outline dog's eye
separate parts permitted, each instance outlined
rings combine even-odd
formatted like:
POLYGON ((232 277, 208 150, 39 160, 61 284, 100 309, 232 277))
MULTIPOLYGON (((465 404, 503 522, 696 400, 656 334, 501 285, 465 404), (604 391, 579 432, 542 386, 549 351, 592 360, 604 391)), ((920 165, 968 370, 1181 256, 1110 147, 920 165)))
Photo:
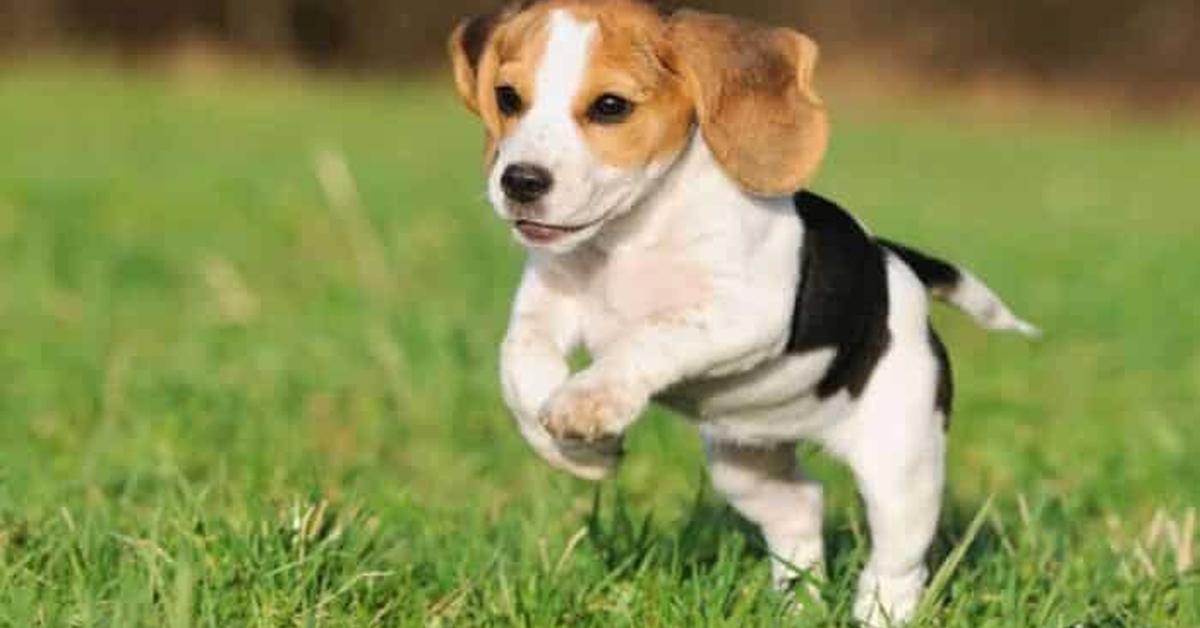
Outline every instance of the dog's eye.
POLYGON ((606 93, 593 102, 587 113, 588 119, 597 124, 617 124, 623 122, 630 117, 634 109, 634 104, 627 99, 614 94, 606 93))
POLYGON ((495 88, 495 95, 498 107, 502 114, 506 116, 514 116, 520 113, 524 107, 524 102, 517 90, 511 86, 505 85, 495 88))

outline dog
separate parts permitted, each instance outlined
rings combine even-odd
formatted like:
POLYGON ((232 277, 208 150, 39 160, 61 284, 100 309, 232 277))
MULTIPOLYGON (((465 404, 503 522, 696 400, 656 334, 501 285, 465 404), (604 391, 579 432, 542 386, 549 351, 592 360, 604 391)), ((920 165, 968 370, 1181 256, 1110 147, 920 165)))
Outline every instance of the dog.
POLYGON ((801 33, 696 11, 668 11, 638 0, 528 0, 460 23, 448 42, 458 93, 486 127, 487 195, 495 210, 529 254, 501 351, 501 390, 523 436, 549 464, 591 481, 609 477, 620 459, 622 436, 652 400, 692 420, 704 440, 712 483, 737 511, 760 528, 771 551, 773 583, 781 590, 823 570, 822 488, 804 476, 795 455, 799 441, 815 442, 850 466, 865 503, 873 548, 859 582, 854 615, 869 626, 912 618, 928 576, 924 557, 935 533, 943 487, 947 421, 952 407, 952 375, 945 348, 928 320, 929 295, 957 307, 989 329, 1036 334, 975 276, 955 265, 872 235, 838 204, 805 190, 824 157, 830 134, 828 114, 812 83, 819 47, 801 33), (572 374, 567 359, 581 345, 592 356, 590 365, 572 374))

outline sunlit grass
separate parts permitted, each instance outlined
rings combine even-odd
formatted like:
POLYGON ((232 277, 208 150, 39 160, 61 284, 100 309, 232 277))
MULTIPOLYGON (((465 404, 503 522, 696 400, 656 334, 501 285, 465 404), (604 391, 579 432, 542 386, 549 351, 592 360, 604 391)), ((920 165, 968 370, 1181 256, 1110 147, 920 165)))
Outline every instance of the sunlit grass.
MULTIPOLYGON (((599 491, 558 475, 534 459, 511 426, 496 390, 495 357, 521 255, 482 201, 480 130, 443 88, 423 84, 358 84, 253 75, 201 81, 66 70, 7 70, 0 77, 0 621, 5 625, 217 626, 487 624, 770 625, 785 608, 770 592, 760 542, 704 486, 700 451, 689 427, 658 412, 638 426, 621 479, 599 491)), ((1137 124, 1060 126, 1052 116, 1022 124, 973 123, 971 115, 889 115, 884 107, 838 117, 834 148, 817 188, 855 209, 876 231, 967 263, 1048 333, 1038 344, 984 334, 959 317, 939 312, 960 383, 945 514, 933 567, 952 557, 928 616, 934 625, 1200 625, 1200 585, 1194 571, 1194 510, 1200 503, 1200 210, 1195 199, 1200 130, 1137 124)), ((829 488, 828 538, 832 576, 816 618, 844 623, 866 544, 860 507, 844 470, 809 452, 829 488)))

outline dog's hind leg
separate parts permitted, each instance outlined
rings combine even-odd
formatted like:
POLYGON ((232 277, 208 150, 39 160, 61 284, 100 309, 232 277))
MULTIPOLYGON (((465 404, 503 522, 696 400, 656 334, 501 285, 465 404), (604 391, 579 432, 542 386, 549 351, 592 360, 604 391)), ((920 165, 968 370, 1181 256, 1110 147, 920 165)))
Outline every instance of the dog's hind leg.
MULTIPOLYGON (((939 435, 930 437, 918 456, 909 447, 881 447, 851 462, 866 507, 871 535, 872 551, 860 579, 855 609, 855 617, 869 626, 885 626, 909 620, 917 609, 928 574, 925 564, 926 554, 936 531, 943 484, 944 438, 939 435)), ((930 423, 941 422, 941 418, 929 418, 930 423)))
POLYGON ((917 612, 927 577, 926 554, 936 531, 943 491, 946 440, 944 411, 950 406, 948 369, 934 336, 929 331, 923 288, 904 266, 889 264, 889 284, 891 344, 876 367, 851 416, 817 439, 832 453, 850 465, 866 508, 872 545, 870 557, 861 576, 855 607, 855 617, 868 626, 885 626, 907 622, 917 612))
POLYGON ((822 488, 803 476, 796 458, 796 443, 788 443, 757 447, 707 440, 706 449, 710 474, 714 486, 740 514, 760 528, 768 544, 771 555, 773 584, 782 591, 806 574, 819 579, 823 574, 822 511, 822 488))
POLYGON ((867 511, 872 547, 870 557, 860 578, 854 616, 868 626, 885 626, 907 622, 916 612, 928 575, 925 563, 927 551, 935 535, 943 492, 946 437, 944 415, 935 407, 937 361, 927 345, 911 352, 897 347, 886 356, 845 430, 854 436, 838 444, 838 453, 851 467, 867 511))

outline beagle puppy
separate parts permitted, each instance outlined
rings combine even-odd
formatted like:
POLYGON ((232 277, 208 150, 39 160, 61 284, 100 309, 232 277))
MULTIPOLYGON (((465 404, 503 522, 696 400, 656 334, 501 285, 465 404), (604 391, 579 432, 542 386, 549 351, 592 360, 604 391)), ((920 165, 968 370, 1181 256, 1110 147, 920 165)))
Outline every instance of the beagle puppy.
POLYGON ((664 11, 638 0, 528 0, 460 24, 449 41, 458 92, 486 128, 487 197, 529 255, 501 352, 502 392, 525 439, 551 465, 594 481, 611 475, 620 457, 622 436, 654 400, 691 419, 704 439, 713 483, 740 513, 759 526, 770 548, 774 582, 785 589, 806 571, 822 573, 822 491, 798 467, 795 448, 802 439, 817 443, 852 467, 868 513, 873 549, 860 581, 855 616, 872 626, 911 618, 928 575, 923 559, 934 535, 943 487, 945 434, 952 396, 950 362, 928 316, 929 295, 958 307, 989 329, 1036 333, 975 276, 953 265, 874 236, 837 204, 804 190, 822 160, 829 138, 828 114, 812 84, 819 48, 806 35, 705 13, 664 11), (591 365, 572 374, 567 359, 579 345, 588 349, 591 365))

